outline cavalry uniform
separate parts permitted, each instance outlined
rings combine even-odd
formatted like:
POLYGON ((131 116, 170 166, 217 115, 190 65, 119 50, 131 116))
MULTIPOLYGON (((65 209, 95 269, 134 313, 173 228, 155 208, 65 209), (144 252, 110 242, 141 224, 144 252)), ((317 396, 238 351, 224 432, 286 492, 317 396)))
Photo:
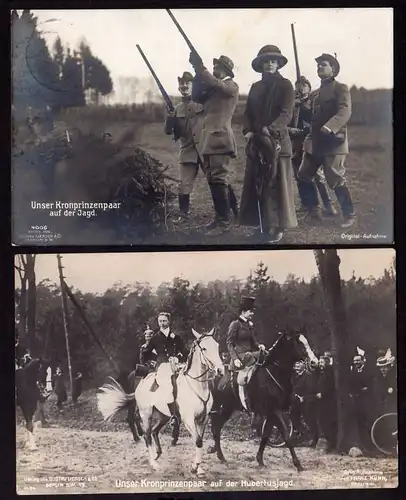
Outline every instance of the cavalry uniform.
MULTIPOLYGON (((201 136, 204 118, 204 109, 203 105, 192 101, 191 96, 182 96, 182 101, 175 106, 175 117, 167 116, 165 123, 165 133, 169 135, 173 134, 175 139, 180 141, 179 164, 180 176, 179 199, 179 207, 181 212, 186 215, 189 213, 190 197, 199 169, 200 140, 201 136)), ((193 77, 191 73, 184 72, 182 77, 178 77, 179 86, 184 82, 193 82, 193 77)))
POLYGON ((193 86, 192 97, 193 101, 200 103, 204 106, 204 119, 200 143, 200 149, 204 162, 205 173, 210 187, 215 213, 215 219, 208 229, 212 229, 228 227, 229 223, 230 200, 229 187, 229 161, 237 156, 237 144, 231 124, 233 114, 237 105, 239 96, 239 87, 233 79, 234 75, 233 70, 234 64, 226 55, 213 60, 213 64, 220 64, 227 72, 229 76, 219 80, 203 66, 197 71, 193 86))
MULTIPOLYGON (((323 54, 316 59, 316 63, 327 59, 335 69, 335 76, 321 81, 321 87, 315 94, 312 100, 312 111, 311 132, 304 141, 304 154, 298 175, 304 182, 312 182, 320 166, 322 166, 329 186, 334 190, 341 208, 344 219, 343 228, 353 224, 354 216, 354 209, 351 197, 347 185, 345 163, 346 157, 349 153, 347 124, 351 116, 351 96, 347 85, 338 82, 335 78, 339 72, 340 67, 338 61, 332 56, 328 54, 323 54), (327 127, 331 132, 323 132, 321 127, 327 127)), ((313 210, 317 210, 318 202, 313 198, 312 204, 313 210)))
POLYGON ((155 350, 157 354, 156 357, 156 383, 161 387, 162 401, 163 404, 167 404, 172 414, 174 414, 174 388, 172 379, 174 371, 171 365, 171 358, 177 358, 179 362, 185 362, 188 356, 188 352, 183 341, 179 335, 174 333, 170 327, 164 331, 160 330, 156 332, 144 349, 144 356, 149 356, 155 350))
MULTIPOLYGON (((294 202, 293 175, 291 160, 292 152, 291 142, 288 131, 288 126, 292 118, 294 99, 294 91, 291 82, 277 73, 269 74, 264 73, 261 80, 253 84, 249 92, 244 115, 243 128, 244 135, 250 132, 254 134, 246 148, 246 168, 240 208, 240 225, 259 227, 261 223, 257 203, 259 198, 263 226, 268 236, 273 229, 279 234, 286 229, 297 227, 297 221, 294 202), (265 135, 263 131, 264 126, 268 129, 271 137, 265 135), (265 165, 265 169, 260 169, 261 156, 265 165), (279 145, 280 151, 276 152, 279 145)), ((280 50, 274 46, 264 46, 252 63, 253 70, 262 73, 264 61, 276 58, 280 61, 279 69, 287 63, 287 59, 281 55, 280 50)))
MULTIPOLYGON (((332 205, 325 176, 323 171, 320 167, 315 174, 314 183, 305 182, 298 177, 298 171, 302 162, 303 152, 303 145, 305 137, 309 135, 312 116, 312 95, 310 94, 305 97, 298 96, 295 101, 292 120, 288 128, 292 144, 292 166, 298 188, 299 195, 302 207, 307 211, 311 210, 311 200, 308 193, 310 189, 317 189, 326 211, 328 214, 335 215, 336 213, 332 205)), ((310 82, 305 78, 301 76, 301 83, 306 85, 311 88, 310 82)))

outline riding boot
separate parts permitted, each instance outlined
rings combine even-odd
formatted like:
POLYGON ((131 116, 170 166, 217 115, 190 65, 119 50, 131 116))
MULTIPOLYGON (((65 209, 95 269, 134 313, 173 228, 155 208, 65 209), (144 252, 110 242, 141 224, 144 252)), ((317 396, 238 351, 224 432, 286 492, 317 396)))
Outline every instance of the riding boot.
POLYGON ((212 194, 213 202, 216 215, 215 221, 207 228, 208 230, 207 234, 211 236, 216 236, 224 233, 229 230, 230 226, 230 222, 229 213, 230 212, 229 191, 228 185, 224 184, 211 184, 210 186, 212 194))
POLYGON ((178 198, 180 215, 180 216, 172 222, 176 223, 180 223, 188 219, 189 214, 190 202, 190 195, 188 194, 180 194, 178 198))
POLYGON ((320 211, 316 186, 314 181, 309 182, 307 181, 301 181, 299 178, 299 182, 301 183, 301 192, 302 202, 305 208, 306 212, 306 218, 314 220, 320 220, 322 219, 320 211))
POLYGON ((348 188, 345 184, 344 186, 339 186, 334 189, 338 201, 340 205, 344 221, 341 225, 341 227, 346 228, 351 227, 355 222, 355 216, 353 204, 351 196, 348 188))
POLYGON ((173 403, 168 403, 168 407, 171 415, 171 420, 177 419, 178 417, 178 412, 176 406, 176 402, 171 402, 173 403))
POLYGON ((335 216, 337 215, 337 211, 333 205, 332 204, 326 183, 320 182, 316 182, 317 188, 319 192, 321 200, 322 200, 324 207, 325 214, 329 216, 335 216))
POLYGON ((239 209, 238 206, 238 201, 235 193, 233 188, 230 183, 228 186, 229 196, 229 205, 232 212, 235 220, 238 220, 239 209))

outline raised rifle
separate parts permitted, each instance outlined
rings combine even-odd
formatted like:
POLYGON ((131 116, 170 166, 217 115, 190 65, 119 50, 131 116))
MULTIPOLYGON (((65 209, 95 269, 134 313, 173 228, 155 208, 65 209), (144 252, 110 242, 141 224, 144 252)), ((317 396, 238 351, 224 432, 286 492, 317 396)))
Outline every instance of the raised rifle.
POLYGON ((195 57, 201 60, 201 59, 198 53, 191 42, 182 28, 170 10, 171 9, 166 9, 169 15, 180 33, 184 39, 190 50, 192 52, 197 56, 195 57))
MULTIPOLYGON (((169 96, 165 90, 159 79, 148 60, 141 48, 137 43, 136 46, 143 59, 151 73, 158 87, 165 102, 167 110, 172 113, 175 109, 173 104, 169 96)), ((174 140, 176 141, 180 138, 180 133, 175 127, 174 132, 174 140)))
POLYGON ((292 36, 293 44, 295 61, 296 73, 296 83, 300 82, 300 76, 301 76, 299 63, 297 47, 295 33, 294 25, 292 22, 291 27, 292 36))

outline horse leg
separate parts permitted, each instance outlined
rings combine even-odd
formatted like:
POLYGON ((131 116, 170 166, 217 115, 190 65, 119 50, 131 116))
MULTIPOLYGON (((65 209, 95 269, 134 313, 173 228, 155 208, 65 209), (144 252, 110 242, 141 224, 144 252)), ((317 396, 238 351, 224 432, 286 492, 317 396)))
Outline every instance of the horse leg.
POLYGON ((165 416, 161 415, 157 423, 153 426, 152 431, 152 437, 154 441, 156 452, 155 460, 158 460, 162 453, 162 449, 160 443, 159 437, 159 433, 162 427, 168 422, 169 418, 165 416))
POLYGON ((230 407, 222 406, 218 413, 211 414, 211 426, 212 434, 214 441, 214 446, 208 449, 208 453, 212 453, 216 452, 218 458, 222 463, 226 463, 227 461, 224 456, 221 448, 221 444, 220 440, 221 436, 221 431, 226 422, 229 420, 234 410, 230 407))
POLYGON ((273 427, 273 418, 269 416, 267 416, 264 421, 262 426, 261 437, 260 445, 256 456, 257 461, 260 467, 264 467, 265 465, 263 461, 263 454, 273 427))
POLYGON ((24 417, 26 421, 26 427, 28 434, 27 446, 29 450, 35 450, 38 448, 37 447, 34 434, 33 417, 35 412, 35 409, 31 409, 31 411, 26 411, 22 413, 24 413, 24 417))
POLYGON ((281 410, 274 410, 275 419, 275 423, 276 423, 291 454, 292 460, 294 465, 297 469, 298 473, 304 470, 294 448, 291 437, 289 435, 289 431, 288 426, 286 422, 285 416, 281 410))
POLYGON ((174 418, 174 421, 172 433, 172 439, 171 443, 173 447, 174 446, 177 444, 179 438, 180 430, 180 414, 177 413, 176 418, 174 418))
POLYGON ((47 425, 47 421, 45 417, 44 408, 44 403, 43 401, 39 401, 38 406, 38 411, 41 423, 43 426, 47 425))
POLYGON ((206 422, 201 423, 197 423, 195 419, 193 433, 193 438, 195 442, 195 458, 193 463, 191 467, 191 472, 197 475, 202 475, 205 471, 201 466, 202 458, 203 436, 205 428, 206 422))
POLYGON ((128 423, 131 430, 133 436, 134 442, 138 442, 140 439, 139 435, 135 426, 135 401, 136 400, 132 401, 128 409, 127 419, 126 419, 128 423))
POLYGON ((149 407, 142 410, 140 408, 140 416, 143 428, 143 435, 146 446, 148 451, 149 461, 151 468, 155 471, 159 469, 159 467, 155 460, 153 447, 152 444, 152 420, 153 408, 149 407))

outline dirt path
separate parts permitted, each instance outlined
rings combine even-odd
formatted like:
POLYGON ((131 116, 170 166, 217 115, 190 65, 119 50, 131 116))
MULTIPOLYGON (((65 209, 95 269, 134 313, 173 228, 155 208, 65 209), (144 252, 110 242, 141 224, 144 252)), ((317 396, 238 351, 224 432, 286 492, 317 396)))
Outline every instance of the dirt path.
MULTIPOLYGON (((204 454, 205 476, 198 478, 190 473, 188 468, 193 460, 194 451, 189 437, 181 436, 176 447, 170 446, 170 436, 162 435, 163 454, 160 460, 161 471, 151 472, 147 458, 144 442, 134 443, 128 431, 108 432, 88 431, 56 427, 36 428, 38 450, 29 452, 24 446, 25 432, 24 427, 17 425, 17 490, 19 494, 122 493, 235 490, 320 489, 349 488, 392 488, 397 486, 397 459, 351 458, 347 456, 325 455, 308 448, 298 448, 297 453, 305 469, 300 475, 294 470, 288 450, 267 448, 265 454, 266 468, 260 469, 255 462, 258 440, 244 441, 223 439, 223 451, 229 462, 222 465, 214 455, 204 454)), ((208 443, 206 434, 205 450, 208 443)))

